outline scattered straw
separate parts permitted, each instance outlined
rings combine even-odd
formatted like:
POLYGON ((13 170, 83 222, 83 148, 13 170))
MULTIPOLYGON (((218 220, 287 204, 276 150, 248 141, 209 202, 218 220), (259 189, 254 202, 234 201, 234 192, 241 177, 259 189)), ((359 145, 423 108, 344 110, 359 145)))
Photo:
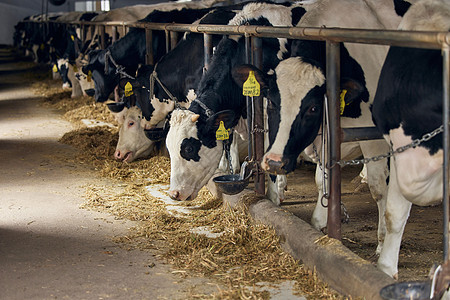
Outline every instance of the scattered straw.
MULTIPOLYGON (((127 236, 118 237, 114 240, 129 249, 153 249, 174 266, 174 273, 180 276, 196 275, 210 277, 218 284, 218 291, 211 295, 196 294, 192 290, 190 298, 195 299, 270 299, 270 293, 257 288, 257 282, 268 282, 277 283, 287 280, 294 280, 299 293, 313 299, 343 299, 317 278, 316 274, 306 269, 281 249, 279 239, 274 230, 253 220, 245 207, 259 199, 248 197, 242 206, 236 209, 226 208, 205 189, 200 190, 198 198, 188 204, 180 203, 184 206, 190 206, 191 215, 175 215, 167 211, 165 204, 148 193, 144 186, 150 183, 168 183, 170 178, 170 160, 165 157, 156 157, 145 160, 139 160, 129 164, 114 161, 112 157, 118 137, 117 129, 106 127, 80 128, 64 135, 61 142, 71 145, 79 149, 78 161, 85 163, 91 163, 98 171, 101 176, 113 179, 117 183, 112 188, 93 185, 87 186, 85 195, 86 201, 81 208, 107 212, 119 218, 137 221, 136 225, 127 236), (216 239, 191 232, 195 227, 205 227, 214 233, 220 233, 216 239)), ((80 119, 93 117, 92 111, 96 110, 101 115, 107 113, 90 102, 83 104, 84 98, 74 108, 67 92, 44 84, 39 85, 38 92, 47 98, 53 107, 66 110, 66 119, 79 123, 80 119)))

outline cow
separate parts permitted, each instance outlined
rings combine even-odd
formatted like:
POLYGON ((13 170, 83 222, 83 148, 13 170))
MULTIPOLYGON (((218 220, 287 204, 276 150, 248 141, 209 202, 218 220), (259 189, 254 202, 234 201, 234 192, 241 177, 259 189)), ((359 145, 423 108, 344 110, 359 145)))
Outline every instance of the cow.
MULTIPOLYGON (((378 262, 378 267, 391 276, 396 277, 398 272, 397 265, 402 236, 410 211, 412 204, 423 206, 439 204, 442 200, 443 194, 443 156, 442 135, 439 130, 432 139, 411 147, 413 140, 420 139, 426 134, 433 132, 443 124, 442 115, 443 82, 442 57, 440 50, 431 50, 411 48, 391 47, 388 53, 382 69, 373 105, 373 121, 395 153, 390 160, 390 179, 385 213, 387 229, 383 247, 378 262), (403 147, 404 152, 395 152, 403 147)), ((423 0, 415 3, 407 10, 398 28, 400 30, 423 31, 437 31, 450 32, 450 3, 440 0, 423 0)))
MULTIPOLYGON (((196 100, 192 102, 188 110, 175 110, 172 114, 169 131, 166 142, 171 161, 170 197, 177 200, 186 200, 195 198, 198 192, 211 178, 215 172, 222 156, 222 142, 216 140, 215 133, 222 121, 226 129, 234 128, 243 137, 247 136, 246 126, 236 126, 246 124, 246 102, 241 89, 234 82, 231 75, 231 68, 244 62, 245 44, 243 39, 239 36, 232 36, 223 38, 217 46, 209 67, 200 81, 196 100)), ((264 3, 249 3, 228 24, 233 25, 249 24, 254 25, 292 26, 298 22, 304 12, 301 4, 287 5, 264 3)), ((287 51, 287 39, 264 39, 263 44, 263 65, 266 72, 275 67, 287 51)), ((279 202, 279 197, 275 196, 272 201, 279 202)))
MULTIPOLYGON (((269 129, 270 145, 263 158, 261 166, 265 171, 274 174, 287 174, 295 169, 297 156, 304 150, 317 160, 322 147, 322 135, 326 134, 326 128, 321 128, 324 108, 324 98, 326 91, 326 81, 325 74, 326 66, 325 43, 321 41, 311 41, 295 40, 291 47, 291 57, 280 62, 273 74, 267 74, 251 66, 240 66, 234 70, 235 78, 241 83, 250 71, 254 72, 257 79, 262 86, 269 101, 269 129)), ((340 50, 341 58, 341 127, 366 127, 373 126, 370 108, 375 92, 382 64, 387 52, 387 47, 343 43, 340 50)), ((307 11, 297 26, 306 27, 336 27, 382 29, 395 29, 401 20, 395 11, 393 2, 388 0, 371 2, 339 1, 321 0, 305 6, 307 11)), ((377 255, 382 251, 386 227, 384 215, 387 193, 388 168, 386 160, 367 164, 367 180, 372 197, 376 200, 379 212, 378 240, 377 255)), ((359 156, 370 157, 385 153, 390 149, 384 139, 358 142, 344 143, 341 147, 341 159, 353 159, 359 156)), ((321 230, 326 227, 327 219, 326 199, 323 192, 324 183, 321 169, 335 162, 318 161, 316 172, 316 182, 318 189, 318 199, 311 222, 316 229, 321 230)))
MULTIPOLYGON (((90 70, 95 84, 95 101, 102 102, 106 101, 117 85, 121 75, 116 72, 118 68, 123 68, 122 75, 127 74, 134 78, 139 64, 145 64, 146 48, 145 30, 141 28, 131 28, 128 34, 127 34, 105 50, 93 50, 88 53, 89 59, 87 65, 83 67, 83 71, 86 75, 90 70)), ((161 22, 165 23, 176 22, 180 22, 191 23, 203 16, 210 9, 188 9, 184 8, 180 10, 164 11, 154 11, 139 22, 161 22)), ((165 54, 165 33, 162 31, 155 31, 152 37, 153 52, 154 60, 157 61, 165 54)))
MULTIPOLYGON (((127 97, 123 97, 124 101, 123 111, 118 112, 116 106, 116 116, 120 119, 126 115, 127 108, 136 105, 149 120, 141 119, 140 129, 141 133, 137 134, 133 127, 130 131, 127 126, 123 126, 119 133, 119 141, 116 148, 120 153, 124 153, 122 141, 127 141, 127 149, 130 149, 134 139, 136 145, 143 145, 139 139, 144 135, 144 127, 148 136, 159 139, 165 131, 160 131, 164 126, 166 119, 175 106, 174 100, 168 97, 158 82, 154 83, 152 92, 150 89, 150 75, 156 70, 158 79, 177 101, 177 105, 187 108, 195 96, 195 91, 202 75, 204 60, 203 34, 189 33, 181 40, 174 49, 162 57, 154 69, 152 65, 145 65, 140 67, 135 79, 124 78, 119 81, 120 90, 124 90, 127 83, 131 84, 134 100, 130 101, 127 97), (185 63, 188 56, 189 64, 185 63), (147 126, 149 122, 153 126, 147 126), (172 71, 176 69, 176 74, 172 71)), ((207 24, 226 24, 236 13, 227 7, 214 9, 201 19, 198 23, 207 24)), ((219 36, 214 36, 212 45, 217 45, 220 40, 219 36)), ((134 158, 139 158, 140 154, 145 152, 134 151, 134 158)), ((238 149, 233 157, 236 161, 239 154, 238 149)), ((116 159, 122 159, 122 155, 116 155, 116 159)), ((147 145, 152 144, 149 139, 147 145)))

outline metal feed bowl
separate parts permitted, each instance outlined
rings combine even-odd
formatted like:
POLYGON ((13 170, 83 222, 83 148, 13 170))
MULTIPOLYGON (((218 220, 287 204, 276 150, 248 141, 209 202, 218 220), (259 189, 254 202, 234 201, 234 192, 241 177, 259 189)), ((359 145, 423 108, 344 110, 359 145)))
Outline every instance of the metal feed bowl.
POLYGON ((108 108, 111 112, 117 113, 121 112, 124 108, 125 107, 125 103, 123 102, 112 102, 107 104, 108 108))
POLYGON ((216 177, 213 180, 218 190, 225 194, 230 195, 234 195, 239 193, 243 191, 247 186, 249 182, 249 176, 245 179, 241 179, 239 174, 232 174, 228 175, 224 175, 216 177))
POLYGON ((411 282, 404 282, 396 283, 386 286, 380 290, 380 296, 386 300, 421 300, 430 299, 431 287, 431 281, 413 281, 411 282))

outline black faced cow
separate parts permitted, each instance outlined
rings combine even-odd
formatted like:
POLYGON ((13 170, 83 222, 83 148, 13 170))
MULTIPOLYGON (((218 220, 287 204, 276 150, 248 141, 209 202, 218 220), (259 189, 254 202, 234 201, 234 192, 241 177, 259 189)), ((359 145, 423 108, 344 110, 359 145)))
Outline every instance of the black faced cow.
MULTIPOLYGON (((242 63, 245 56, 244 40, 239 36, 223 37, 217 47, 209 67, 202 79, 199 86, 197 99, 193 102, 188 110, 176 110, 172 113, 171 124, 166 143, 171 159, 171 178, 169 195, 174 199, 183 200, 195 198, 199 190, 210 180, 217 168, 223 151, 222 142, 216 140, 215 133, 221 121, 227 129, 235 127, 238 123, 245 124, 246 112, 245 99, 242 95, 242 89, 233 82, 231 71, 233 67, 242 63)), ((264 3, 252 3, 245 6, 229 23, 230 25, 251 24, 258 25, 291 26, 297 22, 305 11, 300 5, 288 6, 264 3)), ((286 52, 287 39, 265 39, 262 46, 264 71, 267 72, 275 67, 286 52)), ((244 137, 248 136, 244 125, 244 129, 234 128, 244 137)), ((279 202, 279 196, 271 197, 275 202, 279 202)))
MULTIPOLYGON (((105 50, 97 50, 89 52, 89 61, 87 65, 83 67, 83 71, 86 75, 90 70, 95 84, 95 101, 102 102, 106 101, 117 85, 120 78, 120 74, 116 72, 119 67, 124 68, 124 72, 134 77, 139 64, 144 64, 146 55, 145 30, 141 28, 131 28, 128 34, 127 34, 105 50)), ((164 11, 154 11, 141 21, 146 22, 180 22, 191 23, 203 16, 210 9, 183 9, 166 12, 164 11)), ((153 34, 153 50, 154 60, 157 61, 165 54, 165 35, 163 31, 155 31, 153 34)))
MULTIPOLYGON (((411 144, 413 140, 421 139, 424 134, 432 132, 442 125, 442 99, 443 95, 442 76, 442 58, 441 51, 409 48, 391 47, 386 58, 381 74, 373 106, 373 119, 377 126, 394 150, 411 144)), ((391 276, 395 276, 397 272, 398 258, 402 235, 409 215, 412 203, 421 206, 437 204, 442 200, 443 167, 442 133, 429 140, 422 143, 416 147, 412 147, 401 153, 396 153, 390 161, 390 175, 389 188, 386 209, 386 224, 387 230, 383 248, 378 261, 378 267, 391 276)), ((437 0, 424 0, 413 4, 406 13, 399 27, 400 30, 426 31, 441 31, 448 32, 450 28, 450 7, 448 2, 437 0)))
MULTIPOLYGON (((271 142, 262 162, 262 168, 270 173, 283 174, 293 171, 296 166, 296 157, 304 150, 317 159, 322 147, 321 136, 318 135, 321 127, 324 107, 324 98, 326 90, 325 66, 325 42, 303 41, 298 40, 292 43, 291 57, 280 62, 272 76, 253 70, 267 90, 267 96, 273 109, 269 110, 269 133, 271 142)), ((341 127, 362 127, 373 126, 370 108, 375 92, 378 78, 388 47, 353 44, 345 44, 341 49, 341 105, 342 109, 341 127)), ((314 27, 334 27, 388 29, 396 28, 401 19, 395 12, 393 2, 389 0, 369 2, 340 1, 320 0, 306 6, 307 12, 297 26, 314 27)), ((372 196, 377 202, 379 210, 378 246, 376 252, 379 253, 383 247, 385 230, 384 213, 387 190, 387 182, 388 171, 386 160, 367 164, 367 180, 372 196)), ((388 144, 383 140, 371 140, 371 141, 344 143, 341 149, 342 159, 353 159, 359 156, 370 157, 389 151, 388 144)), ((327 222, 327 209, 321 205, 324 184, 319 164, 316 170, 316 181, 318 188, 318 201, 312 217, 312 225, 319 230, 325 227, 327 222)), ((237 74, 248 72, 248 67, 235 69, 237 74)), ((322 165, 327 165, 328 161, 322 161, 322 165)), ((326 129, 322 129, 322 133, 326 135, 326 129)))

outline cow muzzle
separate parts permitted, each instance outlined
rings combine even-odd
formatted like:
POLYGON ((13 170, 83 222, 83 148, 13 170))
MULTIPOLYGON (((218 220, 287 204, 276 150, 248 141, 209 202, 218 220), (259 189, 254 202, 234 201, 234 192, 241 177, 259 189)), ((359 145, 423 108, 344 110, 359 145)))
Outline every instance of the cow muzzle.
POLYGON ((287 173, 285 168, 284 167, 289 163, 289 159, 282 158, 281 156, 272 157, 271 155, 268 155, 264 156, 263 161, 261 164, 262 168, 267 172, 271 174, 278 175, 284 175, 287 173))
POLYGON ((95 89, 86 89, 85 92, 88 96, 93 97, 95 94, 95 89))

